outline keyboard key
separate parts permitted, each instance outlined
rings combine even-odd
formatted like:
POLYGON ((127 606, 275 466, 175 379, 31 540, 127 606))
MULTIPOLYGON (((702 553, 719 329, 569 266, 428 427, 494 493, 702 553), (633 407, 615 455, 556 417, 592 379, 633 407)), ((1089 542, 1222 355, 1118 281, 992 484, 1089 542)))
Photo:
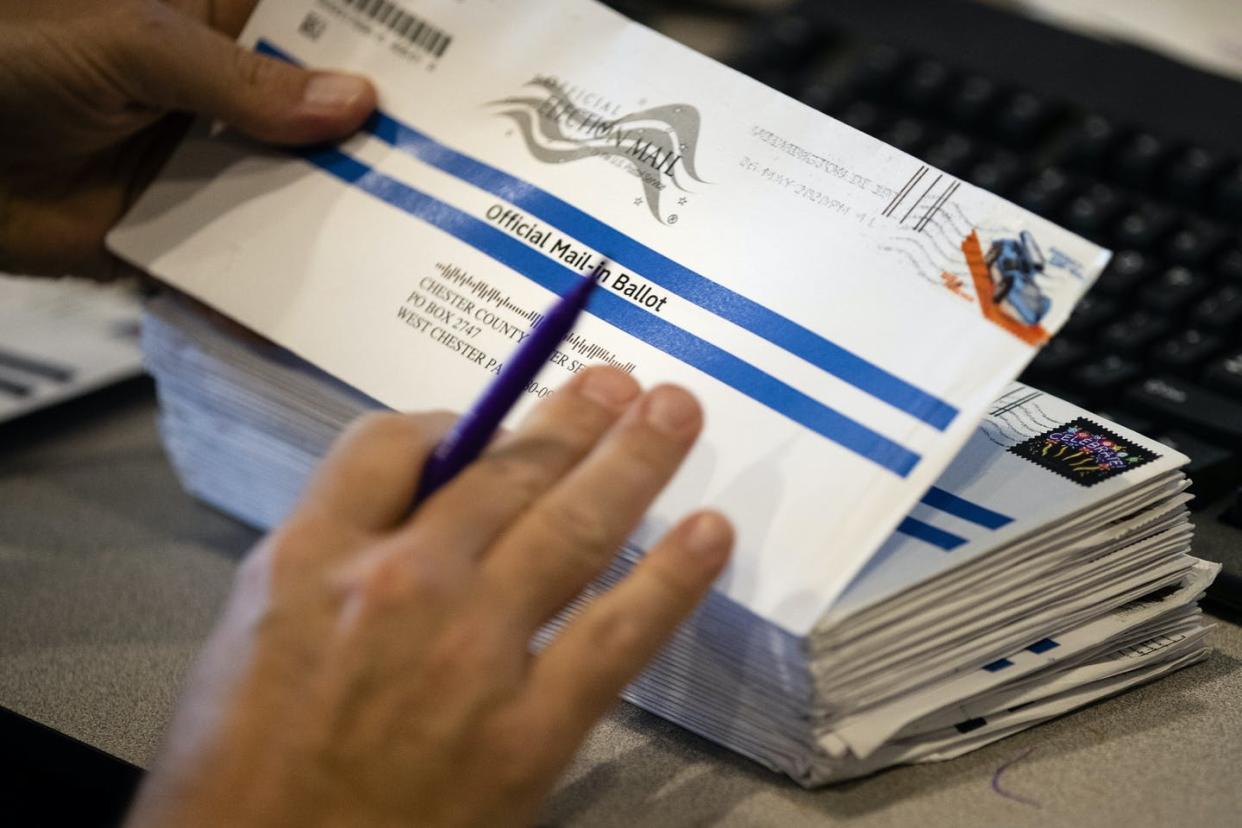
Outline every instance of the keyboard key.
POLYGON ((1223 278, 1242 284, 1242 239, 1234 239, 1226 244, 1225 248, 1215 257, 1214 264, 1216 273, 1223 278))
POLYGON ((995 116, 994 124, 997 136, 1003 141, 1019 147, 1029 147, 1040 138, 1051 119, 1053 109, 1042 100, 1029 92, 1019 92, 1014 94, 1005 101, 995 116))
MULTIPOLYGON (((1087 347, 1069 336, 1063 330, 1042 348, 1028 367, 1024 375, 1030 379, 1052 381, 1063 380, 1080 361, 1089 354, 1087 347)), ((1083 301, 1090 298, 1090 293, 1083 301)))
POLYGON ((817 110, 834 116, 851 103, 858 99, 858 94, 856 89, 848 84, 837 81, 821 80, 813 80, 804 86, 802 90, 797 96, 800 101, 817 110))
POLYGON ((1215 362, 1209 366, 1204 375, 1204 384, 1211 388, 1235 399, 1242 400, 1242 349, 1238 349, 1215 362))
POLYGON ((1181 265, 1168 268, 1155 279, 1142 287, 1140 297, 1143 304, 1155 312, 1178 310, 1206 291, 1210 286, 1209 280, 1201 275, 1181 265))
POLYGON ((1106 185, 1097 184, 1090 187, 1084 192, 1074 197, 1062 213, 1062 220, 1070 229, 1092 238, 1100 238, 1104 228, 1116 215, 1121 205, 1121 200, 1116 191, 1106 185))
POLYGON ((924 152, 923 158, 931 165, 943 170, 951 175, 959 176, 972 164, 978 153, 977 145, 968 137, 960 133, 949 133, 929 146, 924 152))
POLYGON ((900 100, 912 109, 922 112, 931 111, 948 94, 952 78, 950 71, 944 64, 933 60, 923 60, 913 64, 900 85, 900 100))
POLYGON ((1068 228, 1080 234, 1093 240, 1098 239, 1107 219, 1093 200, 1084 196, 1076 196, 1065 210, 1063 221, 1068 228))
POLYGON ((1133 250, 1125 250, 1114 254, 1107 267, 1096 282, 1093 290, 1115 296, 1128 297, 1138 290, 1140 285, 1154 274, 1154 266, 1150 258, 1142 252, 1133 250))
POLYGON ((1187 456, 1191 463, 1182 470, 1191 478, 1190 492, 1197 497, 1189 506, 1193 509, 1205 507, 1216 498, 1229 492, 1238 473, 1239 455, 1233 450, 1183 431, 1175 430, 1158 435, 1155 439, 1187 456))
POLYGON ((969 76, 959 83, 947 102, 946 109, 953 121, 964 127, 976 127, 990 119, 994 103, 999 96, 997 85, 989 79, 979 76, 969 76))
POLYGON ((1003 151, 995 151, 988 154, 970 168, 966 175, 967 180, 979 187, 994 193, 1009 194, 1024 175, 1025 170, 1018 157, 1011 153, 1003 151))
POLYGON ((1140 375, 1142 367, 1138 362, 1117 354, 1107 354, 1084 363, 1072 373, 1072 380, 1076 389, 1093 400, 1107 399, 1124 385, 1133 381, 1140 375))
POLYGON ((810 16, 796 12, 789 12, 781 15, 765 30, 774 54, 780 56, 789 63, 800 63, 806 56, 823 47, 828 41, 825 33, 810 16))
POLYGON ((1188 222, 1171 234, 1165 244, 1166 255, 1174 262, 1190 266, 1199 266, 1212 256, 1225 242, 1225 234, 1220 227, 1202 222, 1188 222))
POLYGON ((1151 249, 1174 226, 1175 218, 1172 212, 1152 205, 1144 205, 1126 212, 1118 221, 1114 229, 1114 240, 1117 246, 1140 249, 1151 249))
POLYGON ((905 68, 907 61, 902 52, 888 45, 877 45, 866 48, 856 59, 848 75, 849 81, 861 94, 884 99, 900 79, 905 68))
POLYGON ((1120 309, 1118 301, 1090 290, 1079 302, 1063 328, 1063 332, 1085 339, 1092 339, 1100 328, 1115 317, 1120 309))
POLYGON ((889 119, 881 108, 875 104, 865 101, 856 101, 845 108, 841 113, 840 120, 854 128, 872 135, 878 134, 887 124, 889 119))
POLYGON ((1242 164, 1238 164, 1222 176, 1215 184, 1212 200, 1215 211, 1224 218, 1236 221, 1242 221, 1242 164))
POLYGON ((1167 151, 1164 143, 1150 133, 1140 132, 1132 135, 1124 141, 1114 154, 1110 167, 1112 175, 1119 181, 1140 189, 1146 189, 1154 178, 1157 170, 1167 151))
POLYGON ((1124 354, 1133 354, 1143 350, 1155 340, 1167 332, 1168 324, 1163 317, 1148 311, 1135 311, 1105 327, 1100 336, 1100 342, 1105 347, 1124 354))
POLYGON ((1193 146, 1184 149, 1173 158, 1164 170, 1161 190, 1169 197, 1192 206, 1198 206, 1204 202, 1213 175, 1222 163, 1217 156, 1202 148, 1193 146))
POLYGON ((735 68, 775 88, 785 88, 795 69, 804 65, 808 59, 828 43, 827 34, 809 16, 795 12, 789 12, 781 15, 770 24, 761 28, 746 50, 733 63, 735 68))
POLYGON ((1073 184, 1068 175, 1056 168, 1049 168, 1044 170, 1025 184, 1018 192, 1016 200, 1019 204, 1033 212, 1046 216, 1050 214, 1073 194, 1073 184))
POLYGON ((1067 166, 1086 171, 1099 171, 1103 166, 1106 158, 1117 142, 1119 137, 1118 130, 1112 122, 1100 116, 1089 116, 1071 132, 1062 149, 1059 161, 1067 166))
POLYGON ((886 130, 881 135, 882 140, 908 153, 915 155, 921 155, 921 150, 934 138, 934 132, 925 122, 909 116, 899 118, 886 130))
POLYGON ((1195 324, 1227 331, 1237 331, 1242 324, 1242 284, 1226 284, 1214 290, 1196 303, 1191 315, 1191 320, 1195 324))
POLYGON ((1126 411, 1113 411, 1109 409, 1095 411, 1096 414, 1133 431, 1146 436, 1154 436, 1158 430, 1155 421, 1149 418, 1126 411))
POLYGON ((1201 366, 1219 351, 1225 343, 1218 335, 1193 328, 1181 331, 1161 341, 1151 351, 1151 363, 1157 370, 1188 376, 1198 374, 1201 366))
POLYGON ((1242 402, 1236 401, 1184 379, 1173 377, 1152 378, 1131 387, 1125 392, 1124 400, 1127 406, 1148 414, 1174 429, 1182 429, 1214 440, 1234 449, 1242 448, 1242 402))
POLYGON ((1127 201, 1117 189, 1107 184, 1098 181, 1090 184, 1083 194, 1094 200, 1103 210, 1111 215, 1115 215, 1127 207, 1127 201))

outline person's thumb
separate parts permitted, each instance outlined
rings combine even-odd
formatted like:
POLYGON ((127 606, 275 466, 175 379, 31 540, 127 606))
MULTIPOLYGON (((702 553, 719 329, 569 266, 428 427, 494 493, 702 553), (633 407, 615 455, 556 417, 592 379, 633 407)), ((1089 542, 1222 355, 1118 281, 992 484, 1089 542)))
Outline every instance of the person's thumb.
POLYGON ((243 48, 224 35, 162 3, 152 3, 148 25, 130 27, 122 57, 123 72, 138 103, 169 110, 186 111, 214 117, 258 140, 279 144, 307 144, 341 138, 355 131, 376 107, 376 93, 370 82, 358 76, 325 71, 309 71, 243 48))

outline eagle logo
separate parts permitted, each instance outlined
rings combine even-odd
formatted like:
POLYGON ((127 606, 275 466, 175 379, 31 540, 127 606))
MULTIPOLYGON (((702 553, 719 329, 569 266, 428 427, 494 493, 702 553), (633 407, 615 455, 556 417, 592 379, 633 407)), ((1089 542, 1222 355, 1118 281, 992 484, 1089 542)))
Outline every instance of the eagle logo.
POLYGON ((700 115, 696 108, 687 104, 665 104, 610 118, 573 105, 565 89, 553 79, 537 78, 524 85, 532 88, 534 94, 511 97, 491 102, 497 113, 515 124, 528 150, 536 160, 551 164, 569 163, 586 158, 600 158, 626 170, 641 181, 643 198, 652 216, 662 224, 675 224, 678 216, 665 210, 665 195, 670 187, 682 192, 691 192, 687 185, 709 183, 699 175, 695 158, 700 128, 700 115))

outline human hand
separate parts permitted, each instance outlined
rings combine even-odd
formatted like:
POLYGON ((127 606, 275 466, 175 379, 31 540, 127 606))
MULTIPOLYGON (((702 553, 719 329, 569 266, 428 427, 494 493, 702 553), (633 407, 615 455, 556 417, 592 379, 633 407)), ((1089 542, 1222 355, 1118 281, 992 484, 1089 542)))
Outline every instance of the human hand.
POLYGON ((107 279, 124 266, 104 250, 103 237, 152 177, 183 130, 186 119, 169 113, 199 113, 219 119, 257 140, 280 144, 313 143, 342 137, 357 129, 376 106, 375 92, 366 80, 353 76, 305 70, 244 50, 232 42, 258 0, 58 0, 51 2, 0 0, 0 241, 0 271, 57 275, 71 273, 107 279))
POLYGON ((630 376, 610 367, 588 369, 536 408, 518 430, 502 438, 461 475, 408 515, 423 461, 450 421, 446 416, 370 415, 354 425, 329 454, 293 515, 242 564, 234 594, 195 671, 164 751, 140 794, 130 826, 306 826, 487 825, 528 823, 589 729, 697 603, 726 563, 733 536, 727 521, 710 511, 688 517, 653 547, 626 580, 590 605, 538 656, 527 653, 531 635, 599 574, 685 457, 701 428, 700 408, 686 392, 666 385, 642 395, 630 376))

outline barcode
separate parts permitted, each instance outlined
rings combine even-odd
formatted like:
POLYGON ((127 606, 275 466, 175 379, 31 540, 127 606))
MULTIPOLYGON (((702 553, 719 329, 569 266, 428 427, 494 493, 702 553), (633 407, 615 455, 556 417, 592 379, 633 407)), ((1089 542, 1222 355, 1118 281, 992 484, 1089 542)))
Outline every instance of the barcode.
POLYGON ((384 26, 404 40, 437 58, 442 57, 453 39, 450 35, 401 9, 388 0, 344 0, 345 4, 352 7, 374 22, 384 26))

